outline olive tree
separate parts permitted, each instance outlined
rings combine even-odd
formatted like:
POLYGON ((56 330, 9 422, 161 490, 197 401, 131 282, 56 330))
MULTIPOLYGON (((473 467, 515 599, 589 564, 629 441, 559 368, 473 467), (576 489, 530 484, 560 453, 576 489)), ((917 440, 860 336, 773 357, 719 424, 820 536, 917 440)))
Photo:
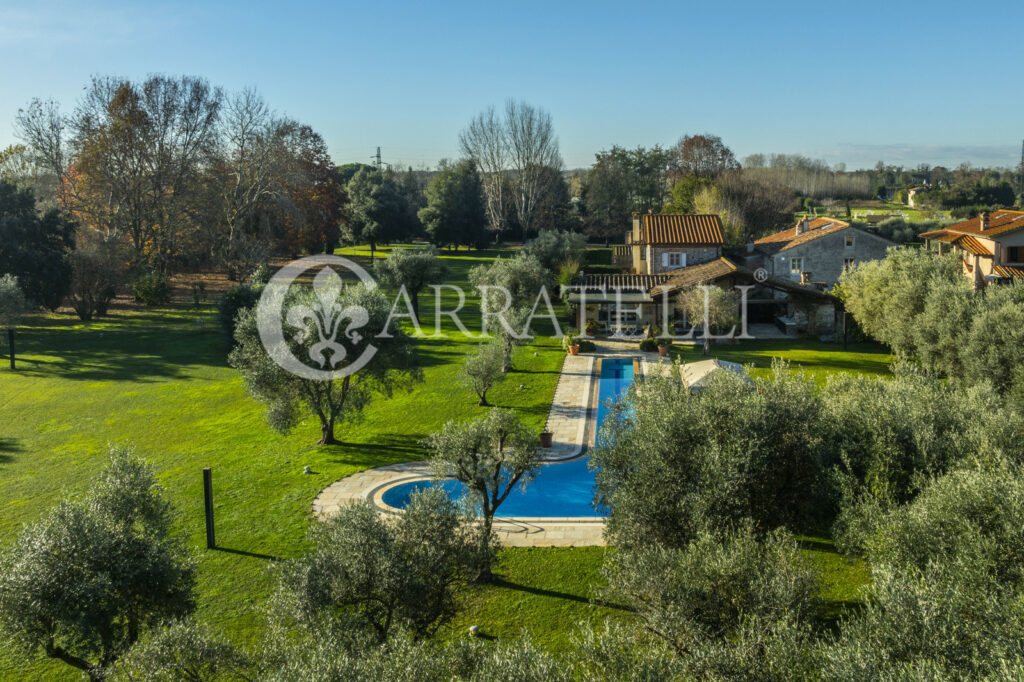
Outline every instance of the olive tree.
POLYGON ((395 628, 402 628, 417 639, 428 636, 455 614, 457 588, 468 580, 478 562, 476 546, 469 523, 455 503, 440 488, 415 492, 403 514, 387 520, 369 503, 344 506, 333 516, 313 526, 308 534, 312 547, 304 556, 286 563, 280 571, 280 585, 272 608, 277 618, 293 623, 310 636, 345 643, 360 642, 362 637, 378 644, 387 641, 395 628))
POLYGON ((534 255, 519 254, 512 259, 499 259, 487 266, 481 265, 470 270, 469 281, 481 291, 481 313, 487 317, 501 315, 506 324, 499 324, 497 329, 493 329, 489 324, 484 326, 484 331, 493 332, 500 338, 504 354, 503 371, 512 371, 512 354, 514 347, 524 343, 529 333, 528 324, 534 304, 547 286, 552 275, 534 255))
POLYGON ((964 366, 970 379, 976 382, 989 381, 1001 392, 1008 391, 1015 378, 1015 373, 1024 362, 1024 285, 1017 284, 1000 287, 989 287, 985 293, 960 349, 964 366))
POLYGON ((606 418, 590 463, 595 470, 597 502, 610 511, 605 531, 610 542, 621 549, 654 545, 685 548, 701 531, 736 523, 748 516, 765 530, 810 518, 821 507, 821 407, 812 381, 776 362, 771 378, 756 378, 753 386, 731 372, 719 372, 699 395, 691 395, 678 379, 656 377, 644 380, 606 418))
POLYGON ((738 298, 735 291, 727 290, 720 287, 704 285, 691 288, 680 293, 676 304, 686 315, 691 325, 695 327, 698 320, 702 324, 703 354, 707 356, 710 352, 711 336, 714 330, 721 330, 734 327, 738 318, 738 298))
POLYGON ((910 357, 916 354, 917 317, 924 311, 929 292, 944 283, 967 287, 959 259, 954 255, 939 256, 910 248, 892 248, 884 259, 864 262, 841 276, 839 286, 844 305, 864 331, 873 338, 889 346, 897 356, 910 357))
POLYGON ((26 655, 38 651, 84 672, 93 680, 104 679, 106 671, 148 630, 166 620, 183 616, 194 610, 193 591, 195 580, 193 563, 180 542, 170 531, 172 513, 150 466, 135 458, 128 450, 113 449, 109 464, 92 484, 90 496, 82 500, 65 500, 38 522, 28 525, 0 558, 0 631, 26 655))
POLYGON ((448 270, 440 259, 436 246, 430 245, 424 248, 414 249, 393 249, 385 259, 376 263, 374 272, 380 284, 388 288, 399 289, 404 287, 411 300, 413 314, 418 325, 420 321, 419 302, 418 297, 423 288, 442 279, 448 270))
POLYGON ((438 432, 429 437, 427 445, 432 454, 431 462, 435 475, 441 478, 453 478, 466 484, 473 502, 478 505, 481 518, 478 536, 481 564, 478 578, 482 581, 490 580, 494 541, 492 530, 494 515, 518 483, 524 486, 535 477, 542 461, 537 434, 522 423, 511 410, 494 409, 484 417, 465 423, 450 421, 438 432))
POLYGON ((147 638, 139 642, 113 666, 108 678, 116 682, 177 682, 184 680, 191 682, 240 682, 258 679, 255 671, 256 663, 222 636, 206 626, 190 618, 176 621, 158 629, 147 638))
POLYGON ((361 284, 340 288, 340 279, 328 277, 319 290, 300 290, 284 300, 289 324, 300 332, 284 341, 288 348, 274 348, 273 353, 291 353, 295 358, 314 362, 313 368, 343 369, 335 364, 344 358, 357 359, 372 346, 377 349, 367 365, 342 377, 338 371, 330 377, 306 377, 295 374, 278 365, 262 342, 258 326, 259 307, 238 312, 235 332, 236 346, 229 355, 229 364, 240 371, 250 395, 267 405, 266 418, 271 427, 280 432, 288 432, 301 421, 303 408, 317 417, 321 427, 320 444, 336 444, 335 425, 357 420, 374 396, 391 397, 394 391, 409 386, 423 374, 415 365, 415 349, 411 338, 401 329, 388 324, 390 305, 380 291, 361 284), (321 329, 330 329, 332 322, 337 325, 334 342, 345 350, 329 356, 321 349, 324 345, 321 329), (344 333, 346 322, 345 314, 362 318, 363 327, 344 333), (325 320, 323 311, 327 307, 332 311, 325 320))
POLYGON ((568 682, 573 679, 557 657, 527 640, 516 640, 491 642, 461 638, 445 643, 429 640, 414 640, 403 637, 394 637, 383 645, 351 650, 340 649, 328 640, 286 647, 269 668, 259 677, 262 682, 375 682, 383 680, 394 682, 418 682, 422 680, 474 680, 482 682, 513 680, 520 682, 568 682))
POLYGON ((1024 480, 1018 463, 999 458, 994 462, 972 465, 932 479, 915 499, 881 516, 866 543, 873 579, 864 611, 845 623, 839 636, 825 648, 825 679, 882 679, 929 670, 931 679, 981 679, 1000 674, 1006 661, 1024 662, 1024 609, 1021 602, 1024 552, 1024 480))
POLYGON ((892 379, 833 375, 821 394, 823 435, 821 452, 833 483, 838 515, 832 532, 837 542, 846 552, 859 550, 882 514, 915 498, 926 481, 970 460, 1019 459, 1021 440, 1024 436, 1024 416, 1004 406, 990 386, 963 387, 925 375, 905 365, 898 365, 892 379))
POLYGON ((992 581, 990 567, 986 559, 968 553, 947 561, 930 563, 927 567, 907 569, 888 565, 873 566, 871 586, 863 610, 843 623, 838 637, 823 648, 821 677, 826 680, 911 679, 1018 679, 1024 657, 1024 610, 1020 586, 992 581))
POLYGON ((8 274, 0 277, 0 327, 7 330, 9 358, 9 365, 12 370, 16 369, 15 348, 15 328, 19 319, 24 313, 27 307, 26 299, 18 283, 18 279, 12 275, 8 274))
POLYGON ((681 548, 648 547, 619 552, 606 566, 609 594, 625 596, 650 632, 666 641, 679 655, 687 655, 700 642, 707 639, 727 639, 735 634, 745 617, 756 617, 768 622, 788 616, 800 619, 810 615, 818 588, 816 577, 791 537, 778 530, 763 540, 758 539, 749 520, 733 530, 701 531, 688 546, 681 548))
POLYGON ((462 381, 478 395, 480 406, 489 406, 485 395, 493 386, 505 378, 503 370, 503 350, 501 342, 495 339, 479 346, 476 351, 467 354, 462 369, 462 381))
POLYGON ((586 247, 586 236, 576 232, 556 230, 541 230, 535 239, 529 241, 522 247, 521 252, 534 257, 550 272, 557 272, 560 266, 567 261, 573 261, 580 262, 583 258, 586 247))

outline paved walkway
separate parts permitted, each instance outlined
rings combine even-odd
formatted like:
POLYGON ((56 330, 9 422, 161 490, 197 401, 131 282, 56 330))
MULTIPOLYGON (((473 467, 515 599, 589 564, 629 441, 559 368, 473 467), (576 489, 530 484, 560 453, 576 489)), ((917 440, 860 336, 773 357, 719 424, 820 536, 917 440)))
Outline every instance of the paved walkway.
POLYGON ((566 355, 556 388, 545 428, 553 434, 552 447, 543 450, 545 459, 551 461, 560 461, 574 458, 580 455, 583 449, 588 406, 586 397, 590 395, 590 389, 594 371, 595 359, 593 355, 566 355))
MULTIPOLYGON (((544 450, 545 459, 552 464, 581 456, 584 448, 596 357, 590 354, 565 357, 545 428, 553 433, 552 447, 544 450)), ((354 474, 333 483, 322 491, 313 502, 313 514, 318 517, 328 516, 338 511, 341 505, 370 500, 384 513, 401 513, 396 509, 385 504, 382 498, 384 491, 400 483, 432 478, 428 462, 416 461, 378 467, 354 474)), ((495 518, 494 527, 500 542, 506 546, 554 547, 604 545, 603 520, 598 518, 565 518, 529 517, 529 518, 495 518)), ((626 354, 623 349, 607 349, 609 355, 626 354)), ((634 342, 630 354, 639 355, 634 342)))

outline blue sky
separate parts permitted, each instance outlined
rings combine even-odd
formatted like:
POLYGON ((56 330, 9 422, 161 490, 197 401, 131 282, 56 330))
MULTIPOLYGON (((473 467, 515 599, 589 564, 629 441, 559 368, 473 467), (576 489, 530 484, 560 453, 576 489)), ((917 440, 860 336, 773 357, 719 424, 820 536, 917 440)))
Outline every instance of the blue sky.
POLYGON ((425 167, 457 154, 457 133, 477 111, 513 96, 547 109, 553 116, 567 167, 589 166, 595 152, 613 145, 671 144, 685 133, 718 133, 740 157, 756 152, 799 153, 860 168, 877 162, 1016 165, 1024 132, 1024 2, 995 2, 669 2, 343 2, 12 2, 0 0, 0 147, 14 142, 12 123, 17 110, 33 97, 55 98, 70 110, 92 73, 141 78, 151 72, 200 75, 230 90, 255 85, 273 107, 320 130, 336 162, 367 160, 379 144, 387 161, 425 167))

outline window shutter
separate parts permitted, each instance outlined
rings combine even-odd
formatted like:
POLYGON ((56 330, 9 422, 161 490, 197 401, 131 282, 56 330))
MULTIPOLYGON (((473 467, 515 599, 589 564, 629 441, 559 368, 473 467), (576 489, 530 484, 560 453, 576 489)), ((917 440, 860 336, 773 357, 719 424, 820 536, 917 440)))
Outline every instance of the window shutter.
POLYGON ((664 251, 661 255, 661 265, 664 267, 668 266, 668 253, 664 251))
POLYGON ((686 252, 682 252, 680 255, 680 267, 686 267, 687 263, 687 256, 686 252))

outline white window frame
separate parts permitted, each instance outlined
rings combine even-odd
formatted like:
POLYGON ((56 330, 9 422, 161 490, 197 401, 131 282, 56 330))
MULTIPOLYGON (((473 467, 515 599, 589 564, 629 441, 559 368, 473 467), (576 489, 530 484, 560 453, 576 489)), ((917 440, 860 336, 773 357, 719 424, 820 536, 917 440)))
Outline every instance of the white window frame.
POLYGON ((845 240, 845 249, 851 249, 855 248, 855 241, 853 235, 846 235, 845 240))
POLYGON ((856 259, 852 257, 847 257, 849 258, 844 258, 844 271, 851 271, 856 264, 856 259))
POLYGON ((790 275, 800 275, 803 271, 803 263, 804 259, 801 257, 791 257, 790 260, 790 275))

